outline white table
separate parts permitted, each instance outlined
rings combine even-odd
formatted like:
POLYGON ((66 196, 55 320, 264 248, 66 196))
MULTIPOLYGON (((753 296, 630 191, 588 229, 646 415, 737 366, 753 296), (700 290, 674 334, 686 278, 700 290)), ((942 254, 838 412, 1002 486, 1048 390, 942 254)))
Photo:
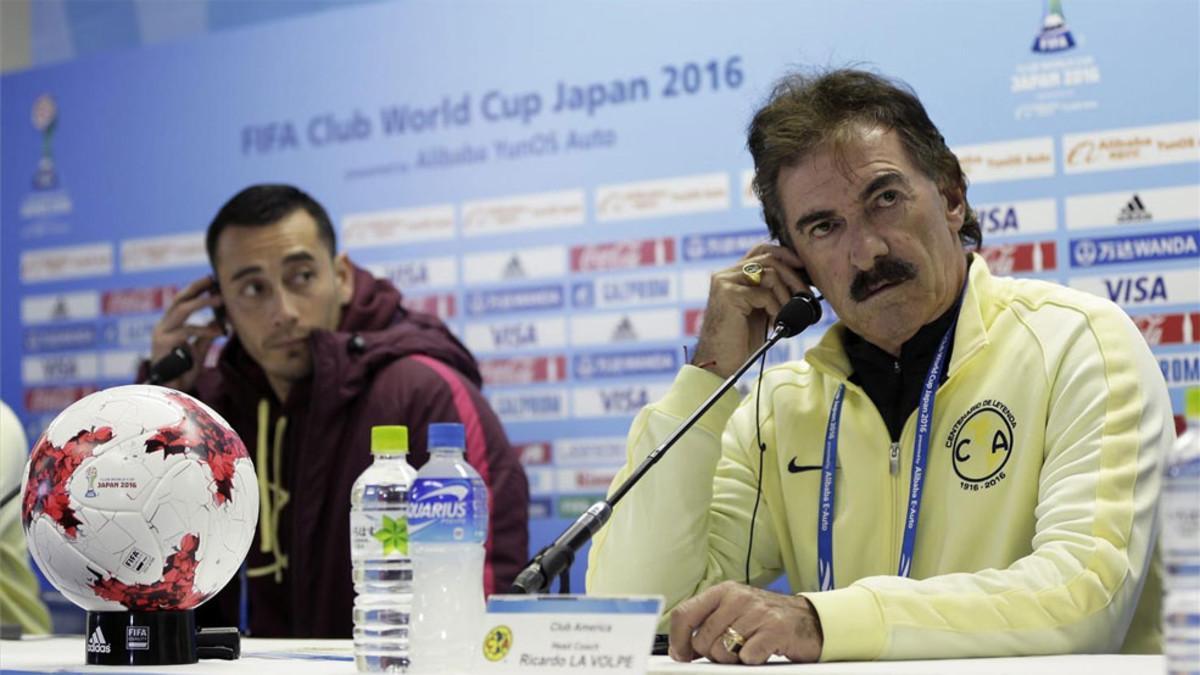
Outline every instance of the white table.
MULTIPOLYGON (((236 661, 206 660, 196 664, 179 666, 130 668, 84 665, 84 637, 27 637, 22 641, 0 641, 0 666, 4 673, 115 673, 132 672, 144 675, 163 673, 252 673, 256 675, 302 675, 310 673, 344 674, 355 673, 349 640, 308 640, 242 639, 242 658, 236 661)), ((893 662, 808 664, 773 664, 769 667, 729 666, 700 662, 690 664, 676 663, 665 657, 651 657, 649 673, 674 675, 705 674, 737 675, 836 674, 954 674, 965 673, 989 675, 1063 675, 1069 673, 1085 673, 1089 675, 1160 675, 1165 672, 1165 659, 1161 656, 1073 655, 1067 656, 893 662)))

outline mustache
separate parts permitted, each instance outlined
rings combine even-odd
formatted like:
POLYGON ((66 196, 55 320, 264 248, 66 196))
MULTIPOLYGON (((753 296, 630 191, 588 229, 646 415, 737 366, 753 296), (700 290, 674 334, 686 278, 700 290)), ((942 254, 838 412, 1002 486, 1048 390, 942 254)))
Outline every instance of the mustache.
POLYGON ((871 270, 858 273, 852 282, 850 289, 850 297, 858 303, 864 300, 877 288, 882 285, 903 282, 915 278, 917 274, 916 266, 909 262, 893 257, 887 257, 879 260, 871 270))

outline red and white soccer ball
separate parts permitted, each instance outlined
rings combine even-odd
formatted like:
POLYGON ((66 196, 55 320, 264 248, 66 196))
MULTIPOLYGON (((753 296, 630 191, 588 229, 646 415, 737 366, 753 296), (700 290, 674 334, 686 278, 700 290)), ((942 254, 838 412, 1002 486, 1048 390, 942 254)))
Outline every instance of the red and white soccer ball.
POLYGON ((196 399, 174 390, 148 385, 129 385, 102 390, 77 401, 56 417, 33 449, 23 477, 22 520, 30 552, 49 581, 70 600, 89 611, 163 611, 195 608, 218 592, 238 570, 250 546, 258 515, 258 490, 253 465, 240 438, 218 414, 196 399))

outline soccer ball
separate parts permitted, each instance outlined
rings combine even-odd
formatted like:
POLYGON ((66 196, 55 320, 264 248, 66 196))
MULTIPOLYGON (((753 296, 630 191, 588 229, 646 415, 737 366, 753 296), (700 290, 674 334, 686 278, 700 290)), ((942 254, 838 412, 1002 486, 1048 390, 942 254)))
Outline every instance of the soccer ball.
POLYGON ((50 582, 70 600, 88 611, 160 611, 193 609, 218 592, 237 571, 250 547, 258 514, 258 493, 253 465, 240 438, 218 414, 196 399, 174 390, 148 385, 129 385, 98 391, 72 404, 53 420, 33 449, 23 477, 22 521, 31 555, 50 582))

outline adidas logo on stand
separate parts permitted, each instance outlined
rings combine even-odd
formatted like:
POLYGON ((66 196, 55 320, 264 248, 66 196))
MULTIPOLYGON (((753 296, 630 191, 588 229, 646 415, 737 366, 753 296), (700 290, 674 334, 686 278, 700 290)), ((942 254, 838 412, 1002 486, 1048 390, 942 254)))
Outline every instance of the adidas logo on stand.
POLYGON ((111 646, 105 638, 100 626, 97 626, 87 641, 86 650, 89 653, 100 653, 107 654, 111 652, 111 646))
POLYGON ((1131 199, 1122 209, 1118 215, 1117 219, 1119 223, 1123 223, 1147 221, 1152 220, 1152 214, 1146 208, 1139 195, 1135 193, 1131 199))

